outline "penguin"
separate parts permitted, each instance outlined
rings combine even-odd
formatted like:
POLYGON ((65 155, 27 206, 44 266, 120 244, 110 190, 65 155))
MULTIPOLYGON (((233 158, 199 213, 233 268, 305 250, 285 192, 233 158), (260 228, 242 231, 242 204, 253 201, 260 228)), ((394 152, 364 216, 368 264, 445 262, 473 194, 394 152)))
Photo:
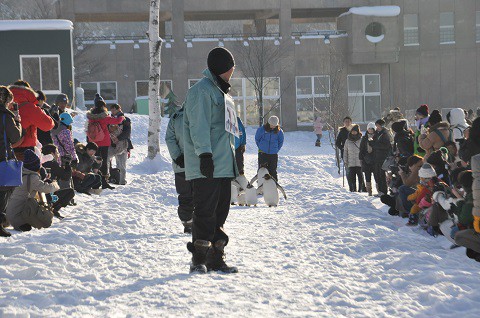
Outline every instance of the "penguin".
POLYGON ((245 206, 246 204, 245 195, 245 191, 247 187, 248 183, 248 182, 245 176, 243 175, 239 175, 235 180, 238 184, 239 185, 241 190, 239 190, 238 197, 238 202, 239 206, 245 206))
POLYGON ((266 204, 270 207, 274 207, 278 206, 279 201, 279 197, 278 190, 280 190, 283 194, 285 201, 287 198, 286 194, 284 190, 271 175, 267 173, 263 178, 264 180, 262 185, 264 198, 266 204))
POLYGON ((247 206, 252 206, 250 205, 257 206, 258 201, 257 194, 257 189, 249 183, 248 183, 246 188, 245 191, 245 202, 247 206))
POLYGON ((261 187, 264 181, 264 176, 269 173, 267 168, 264 166, 262 166, 258 169, 256 177, 255 175, 250 182, 250 184, 253 184, 253 182, 257 181, 258 188, 257 189, 257 194, 259 195, 263 194, 261 187))

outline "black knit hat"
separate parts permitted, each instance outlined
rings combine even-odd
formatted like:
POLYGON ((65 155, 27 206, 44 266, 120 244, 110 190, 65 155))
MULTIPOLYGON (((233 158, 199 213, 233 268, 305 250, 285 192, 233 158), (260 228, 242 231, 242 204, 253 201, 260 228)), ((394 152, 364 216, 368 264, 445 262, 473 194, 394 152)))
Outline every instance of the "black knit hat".
POLYGON ((32 171, 39 171, 40 167, 40 161, 39 157, 35 154, 35 152, 29 149, 27 149, 24 153, 24 159, 23 164, 24 168, 29 170, 32 171))
POLYGON ((429 113, 429 109, 428 105, 424 104, 420 106, 416 111, 416 113, 417 113, 424 116, 424 117, 428 117, 429 113))
POLYGON ((378 119, 375 123, 376 125, 380 125, 380 126, 384 127, 385 123, 386 122, 382 119, 378 119))
POLYGON ((207 60, 207 65, 209 69, 213 74, 218 75, 225 73, 235 66, 235 62, 232 53, 228 50, 222 47, 216 47, 209 52, 207 60))
POLYGON ((401 121, 394 122, 392 125, 392 130, 396 133, 398 133, 406 129, 407 128, 407 124, 406 120, 399 120, 401 121))
POLYGON ((53 144, 48 144, 42 147, 42 153, 43 155, 54 154, 56 153, 57 147, 53 144))
POLYGON ((106 104, 103 98, 100 94, 97 93, 95 96, 94 101, 94 105, 95 107, 99 107, 106 106, 106 104))
POLYGON ((462 172, 458 175, 458 177, 457 181, 461 184, 464 189, 468 189, 468 190, 472 189, 473 181, 473 175, 471 170, 467 170, 462 172))
POLYGON ((439 111, 437 110, 433 110, 430 115, 428 122, 429 122, 430 126, 432 126, 441 122, 442 121, 442 117, 439 111))

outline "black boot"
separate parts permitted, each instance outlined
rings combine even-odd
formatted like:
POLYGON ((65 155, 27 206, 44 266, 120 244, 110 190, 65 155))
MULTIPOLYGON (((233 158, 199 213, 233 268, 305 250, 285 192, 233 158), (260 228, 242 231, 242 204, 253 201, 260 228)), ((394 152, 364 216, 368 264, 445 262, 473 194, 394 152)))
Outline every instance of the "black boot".
POLYGON ((207 255, 212 246, 211 242, 203 240, 197 240, 193 243, 189 242, 187 245, 187 249, 193 254, 192 258, 192 262, 190 266, 190 273, 207 273, 206 261, 207 255))
POLYGON ((31 230, 32 228, 32 226, 31 225, 26 223, 27 224, 24 224, 18 227, 18 231, 19 230, 23 232, 26 232, 31 230))
POLYGON ((110 189, 112 190, 116 188, 112 186, 107 182, 106 177, 102 177, 102 189, 110 189))
POLYGON ((219 271, 226 273, 238 273, 238 269, 233 266, 228 266, 225 262, 225 257, 224 248, 227 243, 223 240, 218 240, 209 251, 207 255, 207 260, 206 264, 208 270, 219 271))
POLYGON ((53 215, 60 220, 64 219, 64 217, 59 213, 59 209, 61 208, 54 208, 53 211, 53 215))
POLYGON ((0 237, 10 237, 11 235, 11 233, 4 229, 6 228, 2 227, 4 226, 0 224, 0 237))

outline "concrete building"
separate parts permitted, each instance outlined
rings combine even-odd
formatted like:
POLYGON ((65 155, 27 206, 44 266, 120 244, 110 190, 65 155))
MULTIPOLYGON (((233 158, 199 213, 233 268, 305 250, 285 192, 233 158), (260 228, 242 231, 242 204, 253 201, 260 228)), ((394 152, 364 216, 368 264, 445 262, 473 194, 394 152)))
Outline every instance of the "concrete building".
MULTIPOLYGON (((240 51, 262 41, 281 52, 263 73, 268 84, 264 92, 263 113, 280 115, 284 129, 294 130, 311 125, 315 115, 322 114, 331 107, 340 116, 350 114, 358 123, 376 120, 383 112, 397 106, 403 110, 414 109, 425 102, 433 109, 457 107, 477 108, 480 91, 478 80, 480 73, 480 1, 470 0, 335 0, 241 0, 204 1, 188 0, 161 1, 161 35, 166 39, 162 51, 162 73, 165 95, 171 87, 181 102, 191 84, 201 77, 209 50, 215 46, 222 45, 232 50, 237 57, 242 56, 240 51), (185 34, 185 23, 192 21, 225 21, 242 20, 244 25, 241 34, 233 34, 221 28, 215 34, 195 35, 185 34), (333 22, 337 30, 318 30, 314 32, 294 32, 294 25, 333 22), (171 23, 172 34, 165 33, 167 23, 171 23), (366 5, 372 8, 350 9, 366 5)), ((128 110, 134 103, 137 96, 145 95, 148 76, 148 44, 145 37, 113 37, 77 39, 77 47, 89 47, 83 58, 97 61, 101 71, 91 70, 91 74, 75 80, 77 84, 85 88, 87 101, 98 91, 110 102, 118 102, 128 110)), ((65 0, 58 3, 59 18, 68 19, 74 22, 115 22, 148 21, 148 2, 137 0, 65 0)), ((258 124, 255 91, 247 78, 252 77, 245 68, 237 67, 234 77, 232 94, 242 117, 250 125, 258 124)), ((77 70, 81 63, 76 62, 77 70)))

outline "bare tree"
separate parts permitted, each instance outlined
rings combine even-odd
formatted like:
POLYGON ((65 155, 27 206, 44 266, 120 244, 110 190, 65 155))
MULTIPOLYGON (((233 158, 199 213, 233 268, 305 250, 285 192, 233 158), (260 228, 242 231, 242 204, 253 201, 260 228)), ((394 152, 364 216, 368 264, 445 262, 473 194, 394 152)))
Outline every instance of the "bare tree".
MULTIPOLYGON (((258 112, 258 122, 259 126, 263 125, 265 117, 275 109, 280 106, 281 89, 279 93, 280 97, 275 102, 267 113, 263 114, 264 104, 264 92, 268 85, 280 77, 281 69, 280 65, 282 65, 281 60, 284 54, 277 40, 271 37, 259 36, 257 37, 248 37, 243 41, 236 41, 234 48, 237 64, 243 74, 251 84, 255 92, 256 101, 256 105, 258 112)), ((290 84, 283 86, 288 87, 290 84)))
POLYGON ((161 119, 160 98, 160 85, 161 63, 161 50, 162 40, 159 35, 159 18, 160 0, 150 0, 150 6, 149 29, 148 34, 149 40, 150 62, 149 87, 149 118, 148 141, 148 159, 154 159, 159 152, 160 151, 159 138, 161 119))

